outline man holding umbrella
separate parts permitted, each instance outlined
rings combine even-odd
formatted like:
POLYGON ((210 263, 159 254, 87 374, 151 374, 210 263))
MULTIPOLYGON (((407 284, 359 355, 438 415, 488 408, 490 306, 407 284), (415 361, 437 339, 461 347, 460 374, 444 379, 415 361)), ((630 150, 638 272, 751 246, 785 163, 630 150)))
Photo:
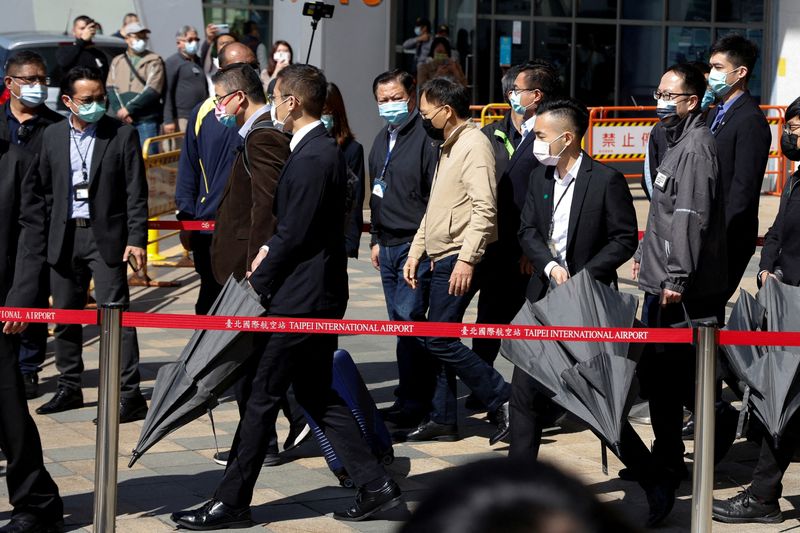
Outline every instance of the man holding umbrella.
MULTIPOLYGON (((308 65, 290 65, 278 73, 271 119, 275 126, 294 134, 289 146, 291 153, 281 173, 273 204, 277 222, 275 233, 262 247, 252 264, 250 282, 268 306, 268 316, 339 318, 343 316, 348 296, 344 235, 346 168, 344 158, 320 121, 327 94, 327 80, 320 70, 308 65)), ((233 442, 224 476, 213 498, 198 509, 174 513, 171 519, 181 527, 194 530, 220 529, 245 526, 251 523, 250 506, 254 487, 267 451, 267 420, 274 420, 282 396, 292 383, 298 401, 323 430, 359 489, 354 503, 348 509, 333 514, 339 520, 359 521, 400 504, 400 488, 386 473, 360 434, 356 421, 342 399, 331 388, 333 359, 338 337, 331 335, 272 333, 252 378, 252 390, 233 442)))
MULTIPOLYGON (((701 102, 707 86, 703 74, 691 65, 680 64, 669 67, 653 95, 657 102, 657 112, 665 129, 669 149, 657 170, 654 180, 646 233, 636 256, 632 274, 645 294, 648 327, 668 327, 691 318, 715 317, 722 323, 727 287, 727 269, 718 267, 726 264, 725 220, 716 143, 701 114, 701 102)), ((684 471, 681 431, 683 423, 683 406, 691 404, 695 379, 695 356, 691 345, 664 344, 646 348, 639 370, 643 394, 648 397, 655 440, 652 465, 640 466, 657 468, 663 473, 656 485, 660 511, 651 507, 650 526, 661 522, 673 507, 675 491, 684 471)))

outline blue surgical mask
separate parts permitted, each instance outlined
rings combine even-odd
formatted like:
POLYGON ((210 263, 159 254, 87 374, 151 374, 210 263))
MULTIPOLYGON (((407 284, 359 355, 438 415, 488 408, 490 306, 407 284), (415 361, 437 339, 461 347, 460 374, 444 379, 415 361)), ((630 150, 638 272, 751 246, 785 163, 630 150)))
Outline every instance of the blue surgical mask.
POLYGON ((416 36, 420 36, 422 32, 422 28, 418 26, 414 28, 414 32, 416 36))
POLYGON ((199 41, 187 41, 184 48, 185 53, 191 56, 197 55, 199 47, 199 41))
POLYGON ((90 102, 92 103, 77 105, 78 111, 73 113, 82 120, 88 123, 94 123, 100 120, 106 112, 106 104, 99 102, 90 102))
POLYGON ((334 124, 334 118, 332 115, 328 114, 323 114, 320 119, 327 131, 330 132, 332 131, 334 124))
POLYGON ((705 93, 701 102, 701 110, 703 111, 707 110, 710 106, 715 100, 715 94, 711 89, 707 89, 705 93))
POLYGON ((44 85, 39 84, 35 85, 20 85, 20 93, 18 98, 23 105, 29 108, 34 108, 44 103, 47 97, 47 87, 44 85))
POLYGON ((528 109, 521 104, 521 94, 517 94, 516 92, 512 91, 509 96, 509 101, 512 108, 515 113, 520 115, 524 115, 528 109))
POLYGON ((140 54, 145 51, 146 47, 146 41, 141 39, 137 39, 131 44, 131 48, 135 53, 140 54))
POLYGON ((723 72, 716 69, 712 69, 709 74, 708 81, 708 85, 717 97, 724 97, 732 89, 733 85, 727 83, 727 78, 729 74, 739 69, 736 68, 728 72, 723 72))
MULTIPOLYGON (((226 127, 231 128, 235 128, 237 125, 236 118, 236 114, 231 114, 227 112, 226 107, 222 102, 219 102, 215 108, 215 116, 219 123, 226 127)), ((237 110, 238 113, 238 107, 237 110)))
POLYGON ((393 101, 378 105, 379 111, 379 115, 391 125, 399 125, 409 116, 408 101, 393 101))
POLYGON ((673 101, 667 101, 662 99, 658 99, 657 104, 656 114, 660 120, 664 120, 664 119, 677 114, 677 104, 673 101))

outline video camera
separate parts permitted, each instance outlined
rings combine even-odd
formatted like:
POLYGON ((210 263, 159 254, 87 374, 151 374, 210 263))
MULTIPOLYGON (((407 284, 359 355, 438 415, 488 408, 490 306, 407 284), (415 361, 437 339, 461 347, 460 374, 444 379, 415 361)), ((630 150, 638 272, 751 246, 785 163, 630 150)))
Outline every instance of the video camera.
POLYGON ((306 2, 303 7, 302 15, 312 17, 313 21, 318 21, 324 18, 332 18, 335 6, 327 4, 321 1, 315 2, 306 2))

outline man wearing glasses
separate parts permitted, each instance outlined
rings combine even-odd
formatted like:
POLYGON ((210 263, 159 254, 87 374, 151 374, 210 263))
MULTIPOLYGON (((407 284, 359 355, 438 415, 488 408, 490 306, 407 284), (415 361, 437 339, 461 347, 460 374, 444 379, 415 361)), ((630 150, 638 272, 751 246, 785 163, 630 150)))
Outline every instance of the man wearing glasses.
MULTIPOLYGON (((148 191, 138 135, 135 129, 106 115, 107 97, 100 72, 95 69, 76 67, 67 73, 62 82, 62 101, 71 113, 69 119, 49 127, 44 134, 39 167, 43 187, 48 203, 49 232, 46 258, 51 267, 51 287, 55 309, 83 309, 90 280, 94 277, 96 298, 99 303, 118 302, 128 305, 127 265, 138 271, 146 262, 147 204, 148 191)), ((84 407, 81 387, 83 335, 81 326, 58 324, 55 329, 55 361, 59 373, 57 390, 52 399, 37 409, 37 414, 49 414, 84 407)), ((144 419, 148 407, 139 388, 139 351, 135 328, 123 328, 120 423, 144 419)))
MULTIPOLYGON (((0 139, 22 147, 33 154, 37 154, 40 150, 44 129, 51 124, 63 120, 62 116, 46 106, 47 90, 50 81, 46 74, 46 66, 43 58, 35 52, 24 50, 16 53, 6 61, 4 83, 11 96, 0 113, 0 139)), ((19 362, 25 388, 26 398, 31 399, 38 396, 38 373, 46 355, 47 324, 31 324, 20 336, 19 362)), ((35 303, 36 307, 47 307, 49 295, 49 271, 44 267, 39 283, 35 303)))

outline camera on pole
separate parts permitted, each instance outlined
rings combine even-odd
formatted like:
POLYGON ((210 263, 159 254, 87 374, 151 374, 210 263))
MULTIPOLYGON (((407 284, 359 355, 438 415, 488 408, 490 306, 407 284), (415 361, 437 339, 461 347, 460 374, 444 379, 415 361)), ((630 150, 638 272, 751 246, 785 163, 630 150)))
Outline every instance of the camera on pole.
POLYGON ((312 17, 311 25, 312 27, 312 33, 307 55, 306 64, 309 64, 311 50, 319 21, 323 18, 332 18, 335 6, 327 4, 321 1, 315 2, 306 2, 303 7, 302 15, 312 17))

